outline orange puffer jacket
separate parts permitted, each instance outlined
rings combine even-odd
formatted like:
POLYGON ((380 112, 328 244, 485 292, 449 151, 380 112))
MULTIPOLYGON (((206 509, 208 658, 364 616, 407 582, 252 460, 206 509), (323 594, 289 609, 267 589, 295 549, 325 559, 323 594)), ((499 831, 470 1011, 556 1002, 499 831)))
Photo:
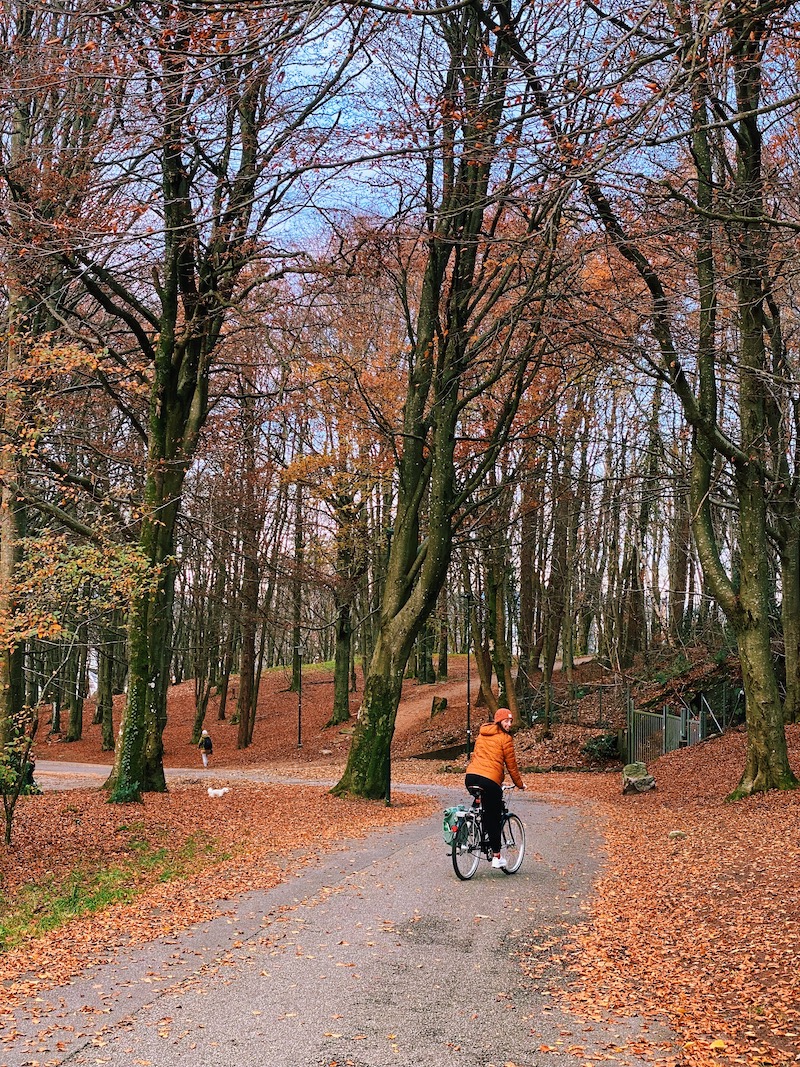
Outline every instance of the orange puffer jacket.
POLYGON ((513 739, 499 724, 491 723, 481 726, 471 759, 466 769, 468 773, 478 774, 502 785, 506 767, 517 788, 524 788, 517 764, 513 739))

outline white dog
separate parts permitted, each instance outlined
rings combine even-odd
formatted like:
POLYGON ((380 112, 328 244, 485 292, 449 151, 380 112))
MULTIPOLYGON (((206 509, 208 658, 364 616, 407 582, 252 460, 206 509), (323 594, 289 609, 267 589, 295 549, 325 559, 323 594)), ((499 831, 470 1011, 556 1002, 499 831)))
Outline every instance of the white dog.
POLYGON ((209 786, 208 791, 209 797, 218 798, 223 796, 231 790, 227 787, 216 789, 209 786))

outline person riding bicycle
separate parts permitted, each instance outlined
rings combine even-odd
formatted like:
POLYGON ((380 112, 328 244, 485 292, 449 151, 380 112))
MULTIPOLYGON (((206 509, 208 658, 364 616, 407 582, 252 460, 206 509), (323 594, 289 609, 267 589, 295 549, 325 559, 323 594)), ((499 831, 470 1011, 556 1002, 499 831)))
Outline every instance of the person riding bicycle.
POLYGON ((510 733, 513 717, 509 708, 499 708, 493 722, 482 725, 466 772, 465 783, 467 790, 475 796, 474 790, 479 787, 483 814, 483 823, 493 854, 492 867, 498 869, 507 865, 500 853, 502 813, 502 786, 506 769, 514 783, 519 789, 524 790, 525 786, 518 769, 513 738, 510 733))

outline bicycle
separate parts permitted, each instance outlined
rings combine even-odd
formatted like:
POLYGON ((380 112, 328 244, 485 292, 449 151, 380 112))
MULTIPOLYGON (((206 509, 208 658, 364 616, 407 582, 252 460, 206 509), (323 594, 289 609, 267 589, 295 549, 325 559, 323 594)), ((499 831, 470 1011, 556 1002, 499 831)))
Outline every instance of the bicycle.
MULTIPOLYGON (((482 789, 478 786, 470 791, 474 799, 471 807, 462 814, 451 847, 453 868, 458 878, 464 881, 472 878, 477 870, 481 857, 491 862, 493 854, 490 844, 484 833, 480 796, 482 789)), ((525 828, 519 817, 509 811, 506 805, 506 795, 513 787, 503 785, 503 801, 501 831, 501 854, 506 860, 506 866, 500 868, 506 876, 516 873, 522 864, 525 851, 525 828)))

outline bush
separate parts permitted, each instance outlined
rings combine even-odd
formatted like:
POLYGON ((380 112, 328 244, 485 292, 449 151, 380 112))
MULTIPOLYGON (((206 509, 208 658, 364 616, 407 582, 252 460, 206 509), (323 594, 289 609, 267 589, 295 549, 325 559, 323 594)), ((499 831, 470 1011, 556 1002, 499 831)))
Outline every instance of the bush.
POLYGON ((608 733, 600 735, 596 735, 588 738, 581 747, 581 752, 593 760, 606 762, 619 759, 618 737, 616 733, 608 733))

